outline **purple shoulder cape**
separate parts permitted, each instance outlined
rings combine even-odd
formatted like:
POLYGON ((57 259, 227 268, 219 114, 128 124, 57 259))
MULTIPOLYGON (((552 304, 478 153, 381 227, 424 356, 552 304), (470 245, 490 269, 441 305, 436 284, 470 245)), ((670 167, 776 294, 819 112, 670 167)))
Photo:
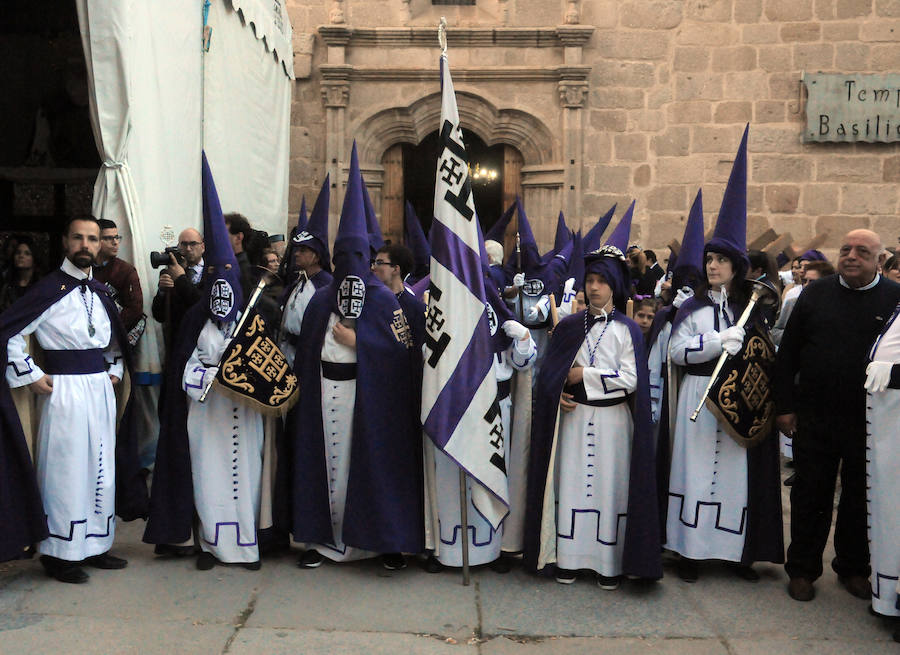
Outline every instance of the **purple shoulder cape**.
MULTIPOLYGON (((778 564, 784 563, 779 442, 773 427, 773 434, 747 450, 748 476, 748 517, 747 532, 741 562, 746 566, 758 561, 766 561, 778 564)), ((699 298, 695 295, 684 302, 677 312, 672 327, 673 333, 684 319, 691 313, 705 306, 712 306, 712 301, 707 297, 699 298)), ((759 321, 760 312, 755 310, 751 319, 758 322, 763 330, 768 329, 763 321, 759 321)), ((667 432, 668 416, 666 416, 665 435, 660 434, 660 440, 665 438, 667 443, 675 437, 667 432)), ((729 304, 735 317, 739 316, 744 308, 735 304, 729 304)), ((666 514, 669 494, 665 495, 665 502, 661 507, 661 513, 666 514)), ((660 422, 661 434, 664 427, 662 417, 660 422)))
MULTIPOLYGON (((48 537, 46 518, 25 436, 4 374, 0 379, 0 500, 0 562, 30 556, 30 546, 48 537)), ((0 348, 5 354, 10 339, 55 303, 79 286, 78 280, 57 269, 32 286, 25 295, 0 315, 0 348)), ((116 511, 124 521, 146 516, 146 487, 138 472, 136 443, 126 425, 133 417, 130 401, 123 417, 116 445, 116 511)), ((114 334, 122 347, 126 365, 131 371, 131 362, 127 339, 116 309, 103 284, 91 281, 91 288, 97 292, 111 322, 114 334)))
MULTIPOLYGON (((366 296, 361 316, 357 321, 357 390, 353 418, 353 435, 347 496, 342 538, 346 545, 377 552, 420 552, 424 547, 424 513, 422 454, 422 435, 418 415, 414 413, 415 379, 407 346, 398 340, 391 328, 395 312, 400 306, 395 295, 370 274, 366 278, 366 296)), ((293 447, 291 508, 293 537, 296 542, 333 544, 327 472, 325 468, 324 435, 321 399, 321 351, 332 306, 333 285, 319 290, 310 301, 304 316, 294 368, 300 380, 300 399, 288 424, 293 447)))
MULTIPOLYGON (((613 319, 627 325, 633 342, 638 374, 638 387, 628 400, 634 423, 623 568, 625 574, 648 579, 662 578, 656 485, 655 456, 650 411, 647 360, 641 332, 636 323, 617 312, 613 319)), ((536 571, 539 552, 544 490, 546 482, 559 402, 567 374, 584 339, 584 311, 563 318, 554 330, 536 384, 527 494, 525 534, 525 564, 536 571)))

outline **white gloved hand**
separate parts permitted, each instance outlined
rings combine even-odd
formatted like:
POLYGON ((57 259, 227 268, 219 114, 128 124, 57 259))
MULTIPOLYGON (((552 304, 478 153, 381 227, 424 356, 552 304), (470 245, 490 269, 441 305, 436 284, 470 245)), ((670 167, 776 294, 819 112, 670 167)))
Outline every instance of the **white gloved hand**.
POLYGON ((512 281, 513 286, 517 288, 521 288, 525 283, 525 274, 520 272, 515 274, 513 278, 513 283, 512 281))
POLYGON ((866 390, 871 393, 878 393, 884 391, 887 387, 890 381, 891 373, 893 366, 892 362, 874 361, 869 363, 866 369, 866 373, 867 377, 864 385, 866 390))
POLYGON ((531 336, 529 330, 519 322, 514 320, 506 320, 501 326, 506 335, 512 339, 523 340, 527 339, 531 336))
POLYGON ((567 303, 573 300, 576 294, 574 289, 575 283, 575 278, 569 278, 565 283, 562 295, 562 300, 561 300, 563 304, 567 303))
POLYGON ((718 333, 722 344, 722 348, 730 355, 733 356, 740 352, 744 340, 745 332, 743 327, 733 326, 718 333))
POLYGON ((541 322, 546 319, 549 313, 549 296, 543 295, 537 303, 528 309, 526 313, 526 317, 529 322, 534 323, 541 322))
POLYGON ((675 308, 680 308, 685 301, 690 298, 695 294, 691 288, 686 286, 678 290, 672 303, 675 308))

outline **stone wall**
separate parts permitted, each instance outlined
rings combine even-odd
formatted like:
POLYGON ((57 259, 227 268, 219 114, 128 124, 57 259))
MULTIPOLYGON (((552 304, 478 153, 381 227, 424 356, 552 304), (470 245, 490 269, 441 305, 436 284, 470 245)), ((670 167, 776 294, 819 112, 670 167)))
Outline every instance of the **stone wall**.
MULTIPOLYGON (((702 187, 708 225, 714 220, 743 126, 750 121, 748 209, 750 239, 768 228, 791 233, 799 246, 825 230, 831 234, 824 248, 833 249, 844 232, 854 227, 872 227, 892 246, 900 233, 897 183, 900 179, 900 147, 896 144, 802 144, 801 135, 805 120, 801 72, 900 72, 900 0, 478 0, 476 7, 432 7, 429 0, 288 0, 297 54, 309 75, 296 80, 293 120, 291 212, 296 212, 302 192, 310 198, 328 166, 325 157, 329 129, 322 97, 320 66, 330 60, 318 26, 340 24, 352 29, 435 25, 442 14, 452 27, 545 28, 576 24, 595 27, 577 62, 588 67, 589 90, 575 127, 562 119, 567 110, 554 81, 516 84, 478 79, 457 83, 457 90, 482 95, 499 107, 533 114, 557 136, 565 187, 555 202, 566 207, 569 225, 590 224, 613 203, 637 199, 634 240, 657 249, 681 235, 687 212, 698 188, 702 187), (566 150, 564 132, 578 137, 580 160, 566 150)), ((527 66, 554 70, 571 63, 570 47, 508 47, 492 44, 484 47, 451 48, 451 64, 462 68, 527 66)), ((372 109, 436 92, 436 83, 350 81, 344 133, 348 139, 364 127, 372 109)), ((350 66, 397 68, 436 66, 437 48, 420 43, 401 48, 355 47, 352 40, 345 53, 350 66)), ((551 242, 557 206, 528 207, 539 239, 545 247, 551 242)), ((375 172, 378 161, 363 162, 375 172)))

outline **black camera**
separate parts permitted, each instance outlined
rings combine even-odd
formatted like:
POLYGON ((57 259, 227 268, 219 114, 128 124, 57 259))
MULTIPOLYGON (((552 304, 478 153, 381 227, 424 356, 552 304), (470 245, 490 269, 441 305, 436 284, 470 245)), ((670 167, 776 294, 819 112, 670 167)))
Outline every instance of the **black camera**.
POLYGON ((166 266, 171 265, 170 254, 174 255, 176 262, 183 267, 185 263, 185 259, 177 246, 171 246, 161 252, 151 251, 150 254, 150 261, 152 268, 156 269, 162 266, 166 266))

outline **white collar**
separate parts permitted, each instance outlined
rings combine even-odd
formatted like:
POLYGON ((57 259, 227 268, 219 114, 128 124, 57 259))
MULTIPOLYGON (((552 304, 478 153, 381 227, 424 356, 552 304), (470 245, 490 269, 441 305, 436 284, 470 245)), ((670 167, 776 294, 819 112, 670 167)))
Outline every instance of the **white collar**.
POLYGON ((876 286, 881 279, 881 275, 877 272, 876 275, 872 282, 864 286, 856 288, 850 286, 844 279, 841 275, 838 275, 839 283, 844 287, 856 291, 862 291, 870 289, 876 286))
POLYGON ((84 279, 93 279, 92 270, 90 267, 87 274, 77 267, 66 257, 61 266, 61 270, 71 276, 79 280, 84 279))

